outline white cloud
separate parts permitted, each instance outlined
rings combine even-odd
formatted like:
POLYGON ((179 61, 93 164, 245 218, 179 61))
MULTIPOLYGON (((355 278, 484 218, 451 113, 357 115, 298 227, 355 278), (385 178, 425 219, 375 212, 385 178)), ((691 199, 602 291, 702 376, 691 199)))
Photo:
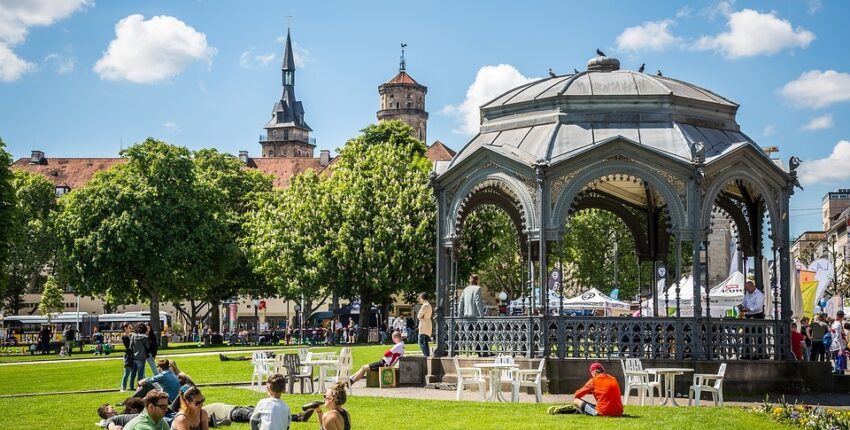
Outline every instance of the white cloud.
POLYGON ((254 55, 253 48, 250 49, 245 51, 240 55, 240 66, 243 68, 255 68, 261 66, 266 66, 276 58, 276 54, 272 53, 254 55))
POLYGON ((192 62, 200 60, 210 63, 217 50, 207 44, 206 34, 200 32, 171 16, 156 16, 146 21, 142 15, 134 14, 123 19, 115 25, 116 38, 111 41, 107 51, 95 64, 94 71, 104 80, 125 80, 137 83, 150 83, 164 80, 176 76, 188 67, 192 62))
POLYGON ((161 124, 162 127, 179 132, 181 130, 177 124, 171 121, 166 121, 161 124))
POLYGON ((746 9, 739 11, 731 11, 730 6, 726 4, 726 9, 720 8, 719 12, 727 15, 727 31, 713 36, 704 36, 698 39, 692 46, 697 50, 713 50, 719 52, 726 57, 732 59, 762 55, 772 55, 784 49, 800 47, 805 49, 815 38, 815 34, 801 27, 793 28, 789 21, 778 18, 774 12, 760 13, 751 9, 746 9))
MULTIPOLYGON (((0 81, 9 82, 17 80, 24 74, 37 69, 36 65, 21 58, 11 50, 11 47, 23 42, 27 35, 30 27, 39 26, 47 26, 66 17, 90 3, 88 0, 38 0, 16 1, 0 0, 0 81)), ((67 70, 67 66, 56 69, 59 70, 67 70)))
POLYGON ((680 43, 681 39, 672 35, 669 28, 670 26, 675 24, 674 20, 666 19, 667 20, 645 22, 640 25, 626 28, 616 39, 616 49, 619 51, 661 51, 673 45, 680 43))
POLYGON ((811 15, 814 14, 819 11, 822 7, 822 1, 820 0, 808 0, 806 1, 807 5, 807 13, 811 15))
POLYGON ((0 41, 4 42, 9 45, 14 45, 24 41, 30 27, 37 26, 47 26, 67 16, 92 2, 85 0, 41 0, 11 1, 5 0, 0 2, 0 41))
POLYGON ((775 132, 775 126, 771 124, 764 127, 762 134, 765 137, 771 136, 776 133, 775 132))
POLYGON ((850 141, 844 140, 840 140, 834 147, 831 154, 826 158, 803 162, 799 169, 800 180, 802 184, 826 183, 845 182, 850 179, 850 169, 846 168, 850 165, 850 141))
POLYGON ((780 94, 791 102, 805 107, 820 108, 839 102, 850 101, 850 74, 831 70, 824 71, 812 70, 802 73, 799 78, 784 85, 780 90, 780 94))
POLYGON ((458 105, 447 105, 442 109, 442 113, 455 116, 460 124, 453 132, 464 134, 473 134, 478 132, 480 123, 479 107, 508 90, 536 79, 523 76, 514 66, 507 64, 502 64, 494 66, 485 66, 480 68, 475 79, 466 92, 466 99, 458 105))
POLYGON ((75 68, 76 58, 69 56, 65 56, 55 53, 51 53, 45 57, 43 63, 54 63, 56 73, 61 75, 72 72, 75 68))
POLYGON ((690 6, 686 5, 685 5, 677 11, 676 16, 678 18, 687 18, 691 16, 693 12, 693 10, 690 6))
POLYGON ((834 124, 832 115, 823 115, 811 119, 807 124, 802 127, 803 130, 807 130, 811 131, 831 128, 834 124))
POLYGON ((10 82, 18 80, 23 74, 33 71, 36 67, 35 65, 20 58, 10 49, 5 44, 0 44, 0 81, 5 82, 10 82))

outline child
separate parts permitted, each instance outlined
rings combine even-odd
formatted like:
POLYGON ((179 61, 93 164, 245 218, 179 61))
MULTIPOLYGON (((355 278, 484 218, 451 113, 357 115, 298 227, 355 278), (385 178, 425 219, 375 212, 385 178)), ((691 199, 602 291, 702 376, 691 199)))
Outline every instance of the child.
POLYGON ((251 429, 260 430, 273 430, 288 429, 290 425, 290 409, 286 403, 280 399, 281 394, 284 390, 285 386, 285 379, 283 375, 276 373, 268 377, 266 386, 269 397, 261 400, 258 402, 251 418, 251 429))
POLYGON ((62 345, 60 349, 59 356, 65 357, 63 356, 68 356, 68 349, 66 345, 62 345))

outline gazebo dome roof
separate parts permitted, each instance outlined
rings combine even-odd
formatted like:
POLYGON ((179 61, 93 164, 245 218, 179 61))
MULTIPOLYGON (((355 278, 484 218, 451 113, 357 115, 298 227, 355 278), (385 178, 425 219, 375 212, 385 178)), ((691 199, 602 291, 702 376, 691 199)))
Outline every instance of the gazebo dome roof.
POLYGON ((691 161, 694 144, 702 142, 708 160, 720 156, 739 145, 757 145, 741 131, 735 117, 738 107, 736 103, 713 92, 693 84, 663 76, 619 69, 619 61, 614 58, 600 56, 590 60, 586 71, 534 81, 512 89, 481 106, 481 131, 457 155, 450 165, 455 165, 483 146, 530 165, 541 159, 556 163, 612 139, 620 137, 684 161, 691 161))

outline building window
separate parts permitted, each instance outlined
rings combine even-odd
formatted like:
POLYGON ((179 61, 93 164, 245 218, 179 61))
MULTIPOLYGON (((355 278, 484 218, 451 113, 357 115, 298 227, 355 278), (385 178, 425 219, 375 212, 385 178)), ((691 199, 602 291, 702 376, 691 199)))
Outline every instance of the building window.
POLYGON ((275 156, 274 155, 274 150, 269 150, 268 152, 268 156, 271 157, 275 156))
POLYGON ((411 102, 407 102, 406 105, 407 108, 411 108, 411 102))
POLYGON ((69 192, 71 188, 64 186, 57 186, 55 189, 55 196, 58 197, 62 196, 69 192))
POLYGON ((399 107, 399 103, 396 103, 396 106, 395 106, 397 110, 399 107))
POLYGON ((289 139, 289 131, 290 130, 286 129, 284 131, 284 139, 289 139))
POLYGON ((278 133, 277 130, 273 130, 272 132, 272 136, 275 137, 277 137, 278 133))

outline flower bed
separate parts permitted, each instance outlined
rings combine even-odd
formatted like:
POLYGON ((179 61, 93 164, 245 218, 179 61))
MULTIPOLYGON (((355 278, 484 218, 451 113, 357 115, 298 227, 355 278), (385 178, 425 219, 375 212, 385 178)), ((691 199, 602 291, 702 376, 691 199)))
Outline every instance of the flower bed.
POLYGON ((850 412, 846 411, 825 408, 817 406, 793 404, 789 404, 782 398, 779 404, 771 404, 766 401, 759 407, 755 408, 756 412, 763 414, 776 421, 784 423, 798 426, 802 428, 816 430, 850 430, 850 412))

